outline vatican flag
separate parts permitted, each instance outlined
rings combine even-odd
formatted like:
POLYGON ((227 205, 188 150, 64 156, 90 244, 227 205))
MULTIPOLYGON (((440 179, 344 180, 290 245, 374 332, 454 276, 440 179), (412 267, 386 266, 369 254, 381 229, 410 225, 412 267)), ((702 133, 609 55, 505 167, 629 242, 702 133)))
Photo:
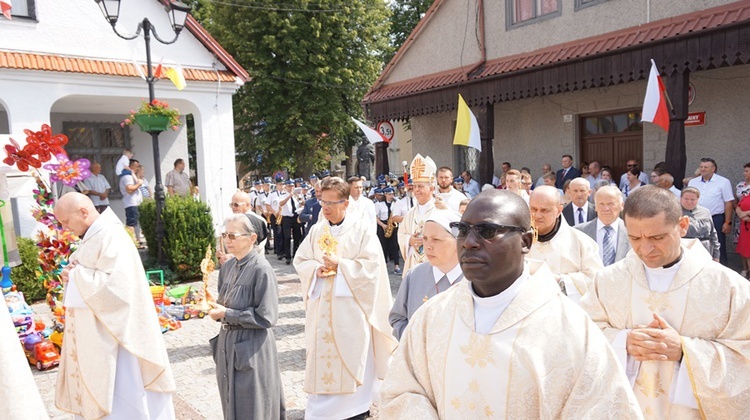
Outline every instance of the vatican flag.
POLYGON ((186 83, 183 72, 182 67, 178 65, 178 66, 169 69, 163 74, 171 80, 178 90, 182 90, 186 87, 186 83))
POLYGON ((481 152, 481 143, 479 126, 476 118, 460 94, 458 96, 458 108, 456 126, 453 143, 455 145, 460 145, 474 148, 481 152))

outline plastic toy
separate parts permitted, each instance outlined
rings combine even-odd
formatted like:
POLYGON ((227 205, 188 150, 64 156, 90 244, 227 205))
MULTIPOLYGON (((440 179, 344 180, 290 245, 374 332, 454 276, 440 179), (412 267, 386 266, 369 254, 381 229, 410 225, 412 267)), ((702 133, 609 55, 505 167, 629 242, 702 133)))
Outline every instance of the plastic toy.
POLYGON ((59 365, 60 356, 57 350, 54 346, 51 341, 44 339, 42 335, 38 333, 30 334, 23 339, 23 348, 29 363, 36 366, 38 370, 45 370, 59 365))
POLYGON ((165 312, 178 319, 184 320, 188 320, 192 317, 197 317, 202 319, 207 314, 204 311, 197 309, 191 305, 170 305, 165 307, 165 312))
POLYGON ((163 293, 172 304, 179 304, 183 305, 190 304, 196 304, 200 299, 199 293, 196 289, 191 286, 187 285, 183 285, 168 289, 163 293))

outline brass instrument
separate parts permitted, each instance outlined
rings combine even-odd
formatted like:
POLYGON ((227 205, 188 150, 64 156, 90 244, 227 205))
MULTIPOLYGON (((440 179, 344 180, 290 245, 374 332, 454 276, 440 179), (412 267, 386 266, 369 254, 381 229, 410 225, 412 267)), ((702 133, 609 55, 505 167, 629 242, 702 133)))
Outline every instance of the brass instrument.
POLYGON ((282 224, 282 220, 281 211, 280 209, 279 211, 276 215, 276 225, 280 225, 282 224))
POLYGON ((389 238, 393 235, 393 230, 397 227, 397 223, 393 220, 393 216, 391 211, 388 218, 388 219, 386 223, 386 227, 384 230, 384 236, 385 238, 389 238))
POLYGON ((271 217, 270 213, 266 213, 265 215, 265 219, 268 226, 269 225, 271 224, 270 215, 271 217))

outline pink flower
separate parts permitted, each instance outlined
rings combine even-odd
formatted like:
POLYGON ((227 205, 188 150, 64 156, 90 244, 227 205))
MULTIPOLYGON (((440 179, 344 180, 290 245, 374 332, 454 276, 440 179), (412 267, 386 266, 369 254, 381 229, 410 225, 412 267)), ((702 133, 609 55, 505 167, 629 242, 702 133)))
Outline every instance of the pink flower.
POLYGON ((124 124, 126 123, 122 122, 120 123, 121 127, 124 127, 126 125, 124 124))
POLYGON ((131 122, 131 121, 129 118, 124 120, 125 124, 130 124, 131 122))
POLYGON ((178 126, 177 125, 173 125, 172 128, 173 131, 177 131, 178 130, 178 126))

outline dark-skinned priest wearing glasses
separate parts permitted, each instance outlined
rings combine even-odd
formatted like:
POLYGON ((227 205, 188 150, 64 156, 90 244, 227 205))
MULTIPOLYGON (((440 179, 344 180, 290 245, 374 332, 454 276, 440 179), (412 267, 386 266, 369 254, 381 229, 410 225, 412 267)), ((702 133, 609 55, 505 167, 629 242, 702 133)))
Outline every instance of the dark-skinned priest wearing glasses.
POLYGON ((278 318, 278 287, 274 272, 268 261, 258 253, 258 244, 263 241, 265 221, 245 214, 234 214, 225 220, 225 231, 222 235, 228 251, 233 256, 223 264, 219 273, 217 303, 209 302, 212 307, 208 314, 213 320, 221 322, 221 331, 210 342, 214 360, 216 364, 216 374, 224 419, 286 419, 283 391, 275 339, 272 329, 278 318))
POLYGON ((562 294, 551 272, 544 263, 525 259, 533 241, 528 207, 522 198, 509 191, 490 190, 480 194, 469 203, 461 221, 452 223, 452 231, 456 235, 459 259, 466 281, 427 301, 409 322, 383 384, 381 418, 389 419, 488 418, 642 418, 630 386, 604 336, 582 310, 562 294))

